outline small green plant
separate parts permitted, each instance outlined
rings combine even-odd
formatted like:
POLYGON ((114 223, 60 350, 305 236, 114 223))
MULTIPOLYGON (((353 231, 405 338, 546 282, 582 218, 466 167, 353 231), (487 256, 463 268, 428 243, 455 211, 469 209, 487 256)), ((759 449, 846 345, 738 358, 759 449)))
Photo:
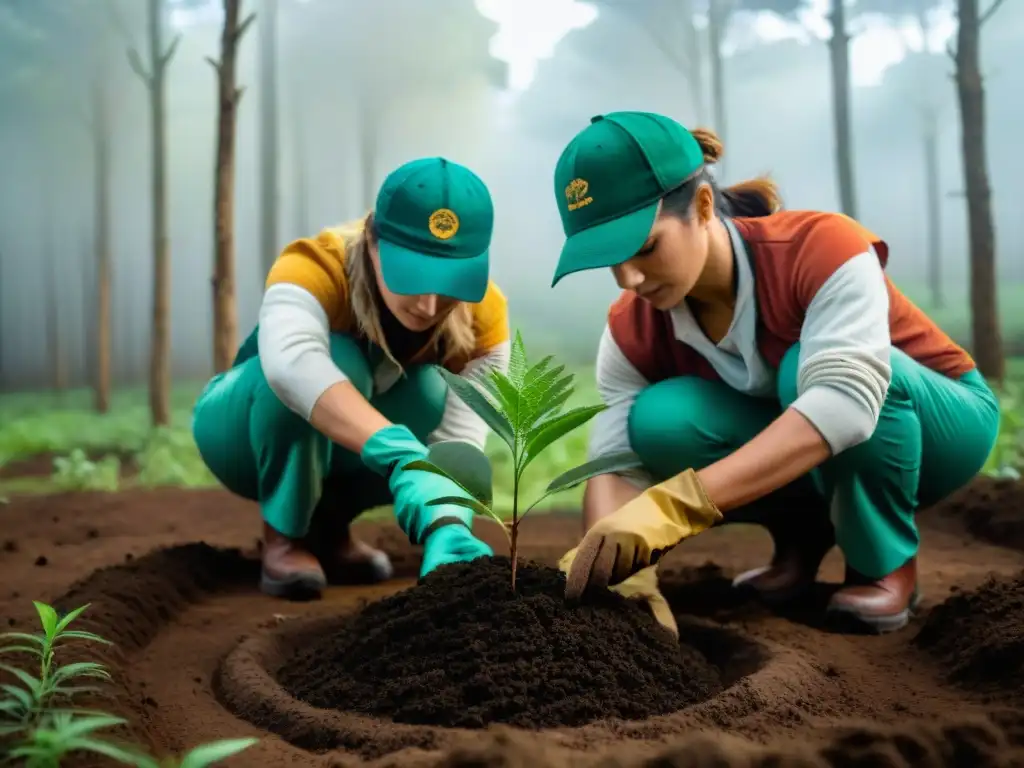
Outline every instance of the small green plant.
POLYGON ((478 380, 479 385, 446 371, 441 371, 449 386, 488 426, 508 446, 512 456, 512 521, 505 521, 493 510, 490 498, 480 489, 491 484, 465 477, 476 469, 468 464, 463 469, 462 482, 431 461, 411 462, 406 468, 431 472, 447 477, 461 487, 471 498, 449 496, 431 500, 430 505, 450 504, 469 508, 478 514, 492 518, 502 527, 509 542, 512 590, 515 591, 519 525, 528 513, 539 503, 551 495, 573 488, 595 476, 637 467, 641 464, 638 456, 630 451, 592 460, 563 473, 549 482, 543 494, 523 509, 518 493, 525 469, 552 444, 589 421, 607 407, 601 404, 563 409, 572 396, 574 375, 565 371, 565 365, 553 365, 553 356, 547 356, 534 365, 529 365, 521 335, 517 332, 512 345, 508 374, 493 370, 478 380))
POLYGON ((114 455, 108 455, 95 462, 89 459, 84 450, 76 447, 66 456, 54 457, 54 473, 52 479, 55 485, 64 490, 117 491, 120 481, 120 459, 114 455))
POLYGON ((983 473, 994 477, 1018 480, 1021 476, 1020 472, 1024 467, 1024 400, 1021 392, 1015 385, 1007 383, 1000 391, 1000 409, 1001 419, 999 435, 996 443, 983 469, 983 473))
POLYGON ((68 641, 74 640, 111 645, 109 641, 93 633, 68 628, 89 606, 78 607, 61 618, 50 605, 33 601, 42 627, 41 633, 9 632, 0 634, 0 655, 22 654, 33 657, 37 665, 37 674, 9 664, 0 664, 0 671, 7 673, 14 681, 0 686, 0 765, 16 764, 30 768, 58 768, 64 758, 73 753, 86 752, 139 768, 204 768, 248 748, 257 739, 234 739, 198 746, 179 759, 160 761, 129 747, 121 746, 103 738, 100 731, 125 724, 125 720, 105 713, 72 706, 75 695, 99 691, 96 686, 79 684, 83 681, 107 681, 111 678, 104 666, 96 662, 55 663, 58 650, 68 641))

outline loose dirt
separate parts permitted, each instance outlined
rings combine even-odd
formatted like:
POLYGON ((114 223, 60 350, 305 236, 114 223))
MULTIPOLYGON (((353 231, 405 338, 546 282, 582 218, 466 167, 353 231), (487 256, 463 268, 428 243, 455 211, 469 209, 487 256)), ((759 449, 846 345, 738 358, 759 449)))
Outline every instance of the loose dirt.
MULTIPOLYGON (((261 743, 226 764, 244 766, 413 766, 559 768, 563 766, 794 768, 824 766, 1024 766, 1024 697, 1020 627, 1024 602, 1024 485, 980 480, 950 501, 919 515, 923 544, 919 562, 924 604, 908 629, 882 638, 831 634, 818 624, 819 606, 842 573, 842 558, 833 551, 822 568, 823 587, 808 604, 781 616, 732 591, 728 580, 771 555, 769 539, 759 528, 737 525, 714 529, 676 548, 661 566, 662 587, 677 616, 685 643, 717 674, 722 690, 681 709, 637 720, 615 718, 610 685, 604 689, 606 719, 542 730, 498 725, 466 728, 391 721, 367 705, 362 712, 317 707, 290 694, 287 670, 310 669, 319 643, 326 673, 347 646, 366 664, 390 664, 395 685, 410 685, 386 644, 355 630, 370 613, 387 614, 415 637, 415 619, 402 620, 399 593, 414 586, 419 557, 391 521, 357 523, 359 535, 392 554, 398 578, 384 586, 331 588, 320 602, 293 604, 274 600, 256 591, 258 514, 253 505, 220 492, 158 491, 14 498, 0 512, 0 620, 10 628, 35 630, 31 599, 51 601, 63 609, 91 603, 80 624, 117 642, 110 652, 81 648, 82 658, 101 658, 115 673, 107 708, 130 719, 128 736, 169 754, 215 738, 256 735, 261 743)), ((524 557, 550 567, 579 538, 580 520, 574 515, 546 515, 528 520, 522 527, 524 557)), ((650 639, 633 624, 634 636, 609 638, 599 650, 595 638, 580 639, 580 667, 589 652, 614 669, 616 655, 650 639)), ((517 631, 534 652, 523 656, 523 683, 538 685, 530 665, 552 645, 550 636, 527 639, 541 608, 523 612, 517 631)), ((446 660, 452 648, 440 645, 432 672, 437 703, 447 696, 437 670, 459 671, 446 660)), ((478 532, 499 552, 503 535, 493 526, 477 522, 478 532)), ((482 632, 464 650, 478 662, 488 637, 482 632)), ((361 693, 399 703, 399 688, 361 693)), ((460 717, 487 703, 479 700, 447 714, 460 717)), ((454 617, 455 606, 438 602, 436 611, 454 617)), ((494 701, 512 690, 481 689, 494 701)), ((515 685, 506 674, 493 687, 515 685)), ((566 690, 569 703, 582 692, 566 690)))
POLYGON ((326 631, 280 670, 277 678, 290 694, 316 707, 357 712, 403 723, 471 728, 500 723, 533 729, 580 725, 609 718, 636 720, 675 712, 721 691, 720 672, 700 652, 669 634, 640 606, 606 590, 584 604, 569 607, 564 600, 565 578, 557 569, 532 564, 519 568, 515 594, 510 587, 510 559, 500 557, 438 568, 420 584, 367 607, 351 624, 326 631))

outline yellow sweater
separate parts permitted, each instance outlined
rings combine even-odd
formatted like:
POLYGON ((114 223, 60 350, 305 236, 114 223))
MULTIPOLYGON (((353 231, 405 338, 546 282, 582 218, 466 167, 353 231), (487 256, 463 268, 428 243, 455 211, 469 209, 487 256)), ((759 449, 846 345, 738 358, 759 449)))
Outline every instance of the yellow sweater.
MULTIPOLYGON (((266 287, 283 283, 298 285, 311 293, 319 302, 327 314, 332 332, 357 333, 357 325, 349 300, 349 288, 345 269, 346 243, 341 232, 329 229, 321 231, 315 238, 304 238, 294 241, 285 248, 272 267, 266 281, 266 287)), ((480 357, 496 346, 510 339, 507 299, 495 283, 490 280, 485 296, 478 304, 471 304, 476 345, 467 359, 454 359, 444 362, 445 367, 457 374, 471 360, 480 357)), ((425 349, 413 359, 415 363, 438 363, 435 349, 425 349)))

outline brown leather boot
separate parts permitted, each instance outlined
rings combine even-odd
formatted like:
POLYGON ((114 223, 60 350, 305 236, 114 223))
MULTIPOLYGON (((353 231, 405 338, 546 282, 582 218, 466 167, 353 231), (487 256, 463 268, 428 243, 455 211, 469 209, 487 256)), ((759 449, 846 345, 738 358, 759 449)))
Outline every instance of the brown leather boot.
POLYGON ((262 569, 260 587, 263 592, 272 596, 293 600, 301 600, 319 597, 327 582, 324 572, 317 558, 307 550, 301 541, 291 539, 282 535, 264 521, 263 533, 262 569))
POLYGON ((815 582, 820 565, 835 543, 833 528, 823 504, 806 500, 804 506, 814 504, 812 509, 801 509, 796 505, 760 522, 767 528, 773 539, 774 551, 770 564, 741 573, 733 581, 733 587, 753 590, 766 603, 779 604, 798 599, 807 593, 815 582))
POLYGON ((387 554, 354 537, 346 524, 342 530, 337 531, 331 542, 331 548, 324 558, 324 567, 329 584, 373 584, 391 579, 394 574, 393 566, 387 554))
POLYGON ((847 567, 845 585, 833 595, 827 607, 829 618, 847 622, 852 621, 857 627, 877 633, 896 631, 906 626, 912 613, 918 606, 920 599, 917 583, 916 558, 912 558, 896 571, 880 579, 871 579, 860 574, 847 567))
POLYGON ((375 584, 392 578, 394 570, 387 553, 370 546, 352 535, 350 528, 352 521, 366 510, 391 502, 390 490, 383 479, 373 475, 354 478, 332 478, 325 485, 321 500, 314 512, 310 530, 305 540, 310 551, 318 557, 323 566, 328 583, 334 585, 375 584))

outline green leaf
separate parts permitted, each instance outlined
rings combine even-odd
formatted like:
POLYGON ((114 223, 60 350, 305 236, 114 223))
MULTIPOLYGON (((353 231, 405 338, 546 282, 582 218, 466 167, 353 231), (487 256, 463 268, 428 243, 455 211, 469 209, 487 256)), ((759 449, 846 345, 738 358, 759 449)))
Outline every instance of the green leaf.
POLYGON ((75 662, 60 667, 53 673, 52 678, 54 683, 59 683, 77 677, 88 677, 108 680, 111 679, 110 675, 103 665, 95 662, 75 662))
POLYGON ((0 669, 16 677, 32 692, 38 692, 42 685, 41 681, 26 671, 8 664, 0 664, 0 669))
POLYGON ((85 751, 104 756, 122 764, 133 765, 138 765, 140 756, 136 750, 124 748, 105 741, 95 739, 80 738, 69 740, 63 743, 63 747, 66 752, 85 751))
POLYGON ((82 640, 91 642, 95 642, 106 645, 113 645, 113 642, 96 634, 89 632, 77 630, 69 630, 62 633, 58 639, 61 640, 82 640))
POLYGON ((0 635, 0 640, 6 639, 15 640, 19 640, 36 643, 41 649, 45 644, 45 638, 38 634, 32 634, 20 632, 7 632, 0 635))
POLYGON ((12 653, 26 653, 35 656, 39 655, 39 648, 22 645, 11 645, 0 647, 0 655, 12 653))
POLYGON ((644 466, 639 457, 634 451, 612 454, 589 461, 560 475, 549 483, 545 495, 556 493, 570 489, 596 476, 615 473, 644 466))
POLYGON ((467 488, 462 485, 459 480, 451 476, 442 468, 426 460, 415 460, 405 465, 403 470, 415 470, 427 472, 444 477, 455 484, 469 496, 475 498, 474 494, 467 488))
POLYGON ((445 472, 473 496, 486 504, 490 504, 493 497, 493 471, 490 460, 485 453, 472 444, 460 441, 443 441, 429 447, 427 461, 445 472))
POLYGON ((479 388, 468 380, 439 367, 439 371, 445 379, 451 390, 471 408, 488 426, 500 438, 513 450, 515 444, 513 427, 506 416, 502 414, 479 388))
POLYGON ((533 428, 528 435, 525 457, 519 470, 523 470, 551 444, 584 424, 606 408, 604 404, 575 408, 548 421, 542 423, 533 428))
POLYGON ((505 530, 505 522, 491 508, 474 499, 467 499, 463 497, 442 497, 428 502, 426 506, 438 506, 449 504, 466 508, 471 510, 479 515, 488 517, 498 523, 505 530))
POLYGON ((520 332, 517 330, 511 346, 510 359, 507 376, 516 388, 520 389, 527 372, 527 368, 525 348, 520 332))
POLYGON ((88 715, 90 716, 67 717, 55 721, 55 730, 62 741, 80 738, 103 729, 125 724, 125 719, 110 715, 88 715))
POLYGON ((48 639, 52 639, 55 633, 58 622, 58 617, 56 611, 50 606, 44 603, 37 601, 32 601, 35 607, 39 616, 42 627, 45 635, 48 639))
POLYGON ((218 741, 195 747, 186 754, 182 760, 179 768, 204 768, 237 754, 249 748, 259 741, 255 738, 238 738, 218 741))
POLYGON ((34 704, 34 700, 30 692, 9 684, 1 684, 0 689, 18 701, 23 707, 27 711, 32 709, 34 704))
POLYGON ((500 410, 514 427, 519 417, 520 405, 520 391, 505 374, 498 370, 491 370, 488 376, 482 377, 486 388, 499 404, 500 410))
POLYGON ((56 626, 56 633, 61 633, 90 606, 86 604, 69 612, 60 620, 56 626))

